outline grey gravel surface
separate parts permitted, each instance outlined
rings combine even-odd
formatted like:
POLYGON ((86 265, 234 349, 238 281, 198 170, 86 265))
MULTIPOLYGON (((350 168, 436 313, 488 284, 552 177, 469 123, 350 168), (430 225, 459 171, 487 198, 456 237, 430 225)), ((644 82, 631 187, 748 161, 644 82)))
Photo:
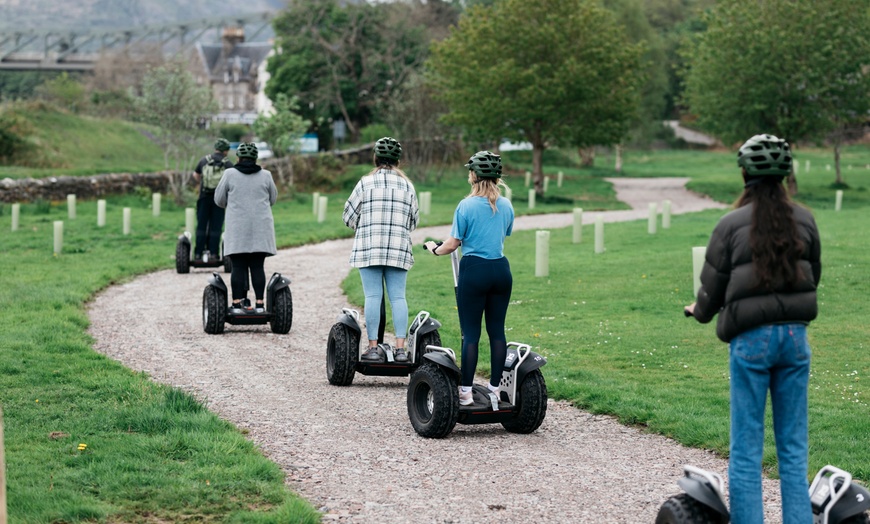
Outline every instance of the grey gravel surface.
MULTIPOLYGON (((459 426, 445 439, 433 440, 417 437, 408 420, 405 402, 407 378, 356 377, 351 387, 331 387, 325 377, 325 350, 328 331, 342 307, 350 307, 339 286, 350 270, 347 260, 352 240, 339 240, 285 250, 266 260, 267 275, 276 270, 290 277, 294 308, 292 331, 286 335, 274 335, 267 326, 231 326, 219 337, 202 332, 201 299, 209 271, 200 269, 181 276, 172 269, 145 275, 101 292, 89 306, 94 348, 134 370, 147 372, 155 380, 192 392, 217 414, 249 432, 249 438, 286 472, 287 485, 322 511, 324 522, 371 523, 449 523, 532 522, 548 523, 653 522, 661 502, 680 491, 675 483, 686 463, 726 475, 727 462, 707 451, 686 448, 664 437, 621 425, 610 417, 590 415, 564 402, 549 401, 547 416, 539 430, 529 435, 509 434, 499 425, 459 426)), ((722 206, 687 192, 684 179, 613 179, 619 198, 631 204, 636 210, 601 213, 605 221, 646 219, 649 203, 670 199, 675 214, 722 206)), ((572 214, 518 217, 515 229, 567 227, 572 223, 572 214)), ((768 522, 779 522, 778 482, 764 480, 768 522)), ((447 235, 447 225, 416 231, 413 240, 447 235)), ((597 213, 586 213, 584 222, 591 223, 597 213)))

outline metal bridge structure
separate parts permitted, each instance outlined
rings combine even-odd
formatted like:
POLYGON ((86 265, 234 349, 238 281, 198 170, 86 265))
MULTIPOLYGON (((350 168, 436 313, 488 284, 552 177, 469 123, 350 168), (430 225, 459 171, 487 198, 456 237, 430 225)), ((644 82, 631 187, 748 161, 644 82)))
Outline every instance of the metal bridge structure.
POLYGON ((132 52, 145 47, 152 49, 156 47, 168 54, 182 52, 193 46, 210 31, 217 31, 215 41, 219 41, 224 27, 244 27, 245 41, 256 41, 271 33, 271 22, 276 13, 264 12, 246 16, 226 17, 151 26, 145 25, 121 29, 61 30, 47 30, 43 31, 10 29, 0 29, 0 71, 90 71, 101 56, 109 53, 132 52))

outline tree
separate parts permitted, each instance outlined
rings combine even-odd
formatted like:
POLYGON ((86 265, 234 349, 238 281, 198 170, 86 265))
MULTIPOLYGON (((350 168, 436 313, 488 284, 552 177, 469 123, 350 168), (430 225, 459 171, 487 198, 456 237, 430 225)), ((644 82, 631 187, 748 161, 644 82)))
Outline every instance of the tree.
MULTIPOLYGON (((860 15, 867 12, 866 0, 820 0, 812 2, 797 2, 790 0, 765 0, 761 2, 746 2, 738 0, 721 0, 705 18, 708 27, 685 52, 690 61, 686 77, 686 98, 693 113, 697 114, 701 126, 718 135, 727 143, 735 143, 759 133, 772 133, 794 144, 799 141, 824 137, 840 125, 866 115, 869 106, 870 78, 865 69, 870 55, 870 17, 860 15)), ((796 192, 796 182, 790 176, 792 192, 796 192)))
MULTIPOLYGON (((270 114, 262 114, 258 116, 253 125, 253 129, 258 138, 269 143, 276 157, 282 157, 291 151, 298 151, 299 145, 298 139, 301 138, 310 125, 310 122, 306 120, 297 113, 299 108, 298 101, 295 97, 289 97, 283 93, 278 93, 273 103, 274 111, 270 114)), ((278 162, 277 166, 279 180, 285 185, 284 175, 282 165, 278 162)), ((292 177, 292 163, 291 168, 291 179, 292 177)))
POLYGON ((292 3, 274 22, 277 52, 267 62, 271 78, 265 90, 273 100, 280 93, 294 94, 300 98, 302 115, 313 122, 316 127, 325 127, 332 119, 343 118, 350 133, 355 140, 360 129, 378 118, 377 111, 422 63, 426 57, 430 31, 424 23, 414 23, 414 10, 428 9, 435 13, 436 2, 347 3, 343 6, 336 0, 300 0, 292 3))
POLYGON ((59 107, 72 112, 78 112, 81 108, 85 99, 85 91, 83 85, 73 78, 69 76, 65 71, 58 76, 47 80, 35 89, 37 96, 46 101, 59 107))
POLYGON ((183 188, 187 185, 190 175, 190 165, 195 155, 202 147, 199 140, 205 135, 205 121, 218 110, 209 86, 198 86, 195 80, 181 62, 174 62, 154 69, 143 78, 142 93, 135 101, 140 120, 153 125, 155 129, 155 140, 164 151, 164 167, 169 170, 171 161, 175 162, 176 170, 181 172, 180 180, 172 179, 171 189, 177 201, 182 201, 183 188))
POLYGON ((559 145, 583 146, 595 144, 613 144, 622 139, 637 108, 641 46, 630 42, 612 13, 593 0, 501 0, 488 8, 477 6, 463 13, 457 28, 442 42, 433 45, 428 67, 435 90, 450 108, 445 120, 462 128, 469 139, 491 142, 506 139, 531 142, 533 148, 533 169, 536 191, 541 195, 543 188, 542 154, 545 148, 559 145))

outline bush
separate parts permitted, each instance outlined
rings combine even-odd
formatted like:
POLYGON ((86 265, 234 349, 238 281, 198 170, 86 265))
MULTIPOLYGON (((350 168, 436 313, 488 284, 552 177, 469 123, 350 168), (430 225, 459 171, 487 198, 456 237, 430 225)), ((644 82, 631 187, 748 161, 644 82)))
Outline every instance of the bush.
POLYGON ((371 143, 385 136, 393 136, 394 134, 385 124, 373 124, 360 129, 360 141, 363 143, 371 143))
POLYGON ((250 135, 251 131, 250 126, 243 124, 220 124, 215 127, 216 136, 224 138, 231 142, 242 142, 244 138, 250 135))
POLYGON ((1 111, 0 116, 0 163, 7 165, 27 164, 27 158, 36 151, 32 141, 33 129, 29 122, 20 115, 12 111, 1 111))

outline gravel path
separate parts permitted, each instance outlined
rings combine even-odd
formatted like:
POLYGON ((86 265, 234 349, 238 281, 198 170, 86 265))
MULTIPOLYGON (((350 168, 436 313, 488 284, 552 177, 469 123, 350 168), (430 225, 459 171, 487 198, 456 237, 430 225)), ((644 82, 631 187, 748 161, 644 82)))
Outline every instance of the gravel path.
MULTIPOLYGON (((438 441, 417 437, 408 420, 405 403, 407 378, 357 376, 352 387, 330 387, 325 379, 325 350, 328 331, 342 307, 349 307, 339 285, 349 272, 350 239, 284 250, 266 261, 267 275, 276 270, 290 277, 294 306, 293 328, 288 335, 274 335, 267 326, 229 326, 222 336, 206 335, 201 326, 201 298, 208 270, 180 276, 173 269, 145 275, 101 292, 90 305, 91 332, 97 350, 135 370, 148 372, 155 380, 191 391, 222 417, 249 431, 249 437, 287 473, 287 485, 324 512, 324 520, 350 523, 619 522, 653 522, 659 506, 667 497, 680 491, 675 482, 687 462, 725 475, 727 462, 703 450, 685 448, 668 439, 619 424, 609 417, 592 415, 552 399, 541 429, 530 435, 507 434, 500 425, 458 426, 449 437, 438 441)), ((648 203, 671 199, 673 214, 723 206, 685 191, 686 179, 613 179, 619 197, 636 210, 600 213, 606 222, 646 218, 648 203)), ((571 214, 517 217, 515 229, 566 227, 572 223, 571 214)), ((764 481, 769 523, 779 521, 778 482, 764 481)), ((447 225, 416 231, 414 241, 447 235, 447 225)), ((584 221, 593 222, 595 213, 584 213, 584 221)))

